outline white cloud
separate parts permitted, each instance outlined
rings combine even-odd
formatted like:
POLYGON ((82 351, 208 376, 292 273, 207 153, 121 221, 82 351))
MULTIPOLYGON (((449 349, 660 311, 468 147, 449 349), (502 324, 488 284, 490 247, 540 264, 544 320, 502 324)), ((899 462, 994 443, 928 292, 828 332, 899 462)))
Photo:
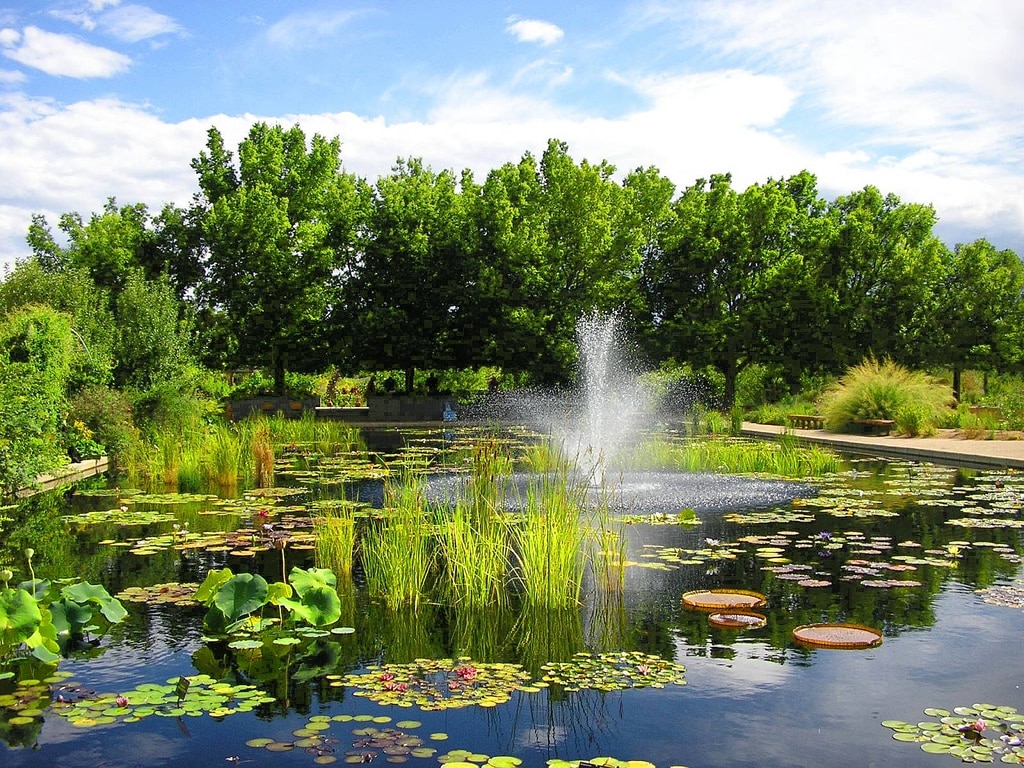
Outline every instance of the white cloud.
POLYGON ((299 49, 313 46, 334 35, 341 29, 348 25, 359 13, 348 10, 342 11, 333 10, 329 11, 312 11, 295 13, 285 17, 267 28, 266 37, 270 43, 284 48, 299 49))
POLYGON ((7 84, 20 84, 26 81, 27 78, 24 73, 19 70, 4 70, 0 69, 0 83, 7 84))
POLYGON ((172 18, 141 5, 127 5, 118 7, 100 16, 100 26, 115 37, 130 42, 136 42, 166 34, 179 33, 183 31, 181 26, 172 18))
POLYGON ((547 47, 560 41, 564 36, 564 31, 558 26, 548 22, 532 19, 520 19, 514 15, 506 19, 506 31, 514 37, 518 42, 538 43, 547 47))
POLYGON ((18 39, 9 34, 15 30, 0 30, 0 42, 3 46, 3 54, 13 60, 51 75, 78 78, 108 77, 121 73, 129 67, 131 60, 126 56, 108 49, 92 45, 72 36, 52 33, 31 26, 25 28, 22 36, 18 39))

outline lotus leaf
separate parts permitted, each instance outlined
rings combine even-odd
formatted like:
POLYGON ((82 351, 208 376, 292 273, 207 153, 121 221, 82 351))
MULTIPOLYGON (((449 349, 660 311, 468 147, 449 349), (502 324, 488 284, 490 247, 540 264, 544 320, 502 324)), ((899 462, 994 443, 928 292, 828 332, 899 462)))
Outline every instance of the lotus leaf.
POLYGON ((110 623, 118 623, 127 616, 127 611, 117 599, 111 596, 103 586, 90 584, 91 583, 83 581, 72 585, 66 586, 61 590, 61 594, 65 601, 72 601, 77 604, 90 603, 97 605, 104 616, 110 623))
POLYGON ((219 609, 229 623, 235 622, 263 606, 267 602, 268 590, 268 585, 265 579, 257 574, 242 573, 233 576, 218 589, 213 601, 214 606, 219 609))
POLYGON ((42 621, 39 605, 30 593, 21 588, 14 589, 8 588, 0 590, 0 638, 5 646, 19 646, 35 633, 42 621))

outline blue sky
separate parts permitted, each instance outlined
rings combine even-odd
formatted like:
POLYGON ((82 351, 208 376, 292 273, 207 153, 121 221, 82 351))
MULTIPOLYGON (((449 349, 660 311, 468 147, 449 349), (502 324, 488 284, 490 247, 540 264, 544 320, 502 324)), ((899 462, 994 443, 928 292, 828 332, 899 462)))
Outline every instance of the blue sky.
POLYGON ((736 187, 809 170, 818 176, 820 192, 829 199, 872 184, 909 202, 933 203, 940 218, 938 233, 949 245, 982 237, 1024 255, 1024 5, 1011 0, 644 0, 633 2, 509 2, 505 0, 325 2, 234 0, 132 2, 128 0, 0 0, 0 262, 27 256, 24 238, 32 213, 45 213, 53 224, 67 210, 87 217, 113 195, 122 204, 144 202, 155 212, 167 201, 186 206, 196 188, 189 161, 203 149, 206 129, 215 124, 233 149, 254 121, 269 121, 341 138, 343 166, 372 180, 389 170, 397 157, 418 156, 434 168, 473 169, 479 176, 529 151, 540 153, 550 137, 565 140, 574 159, 608 160, 622 172, 653 164, 681 188, 713 173, 732 172, 736 187))

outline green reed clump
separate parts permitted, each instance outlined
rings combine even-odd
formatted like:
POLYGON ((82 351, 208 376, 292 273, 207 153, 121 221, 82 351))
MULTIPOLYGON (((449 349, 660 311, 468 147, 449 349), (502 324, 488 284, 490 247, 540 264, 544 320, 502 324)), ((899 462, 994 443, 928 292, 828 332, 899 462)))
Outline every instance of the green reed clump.
POLYGON ((240 473, 243 467, 243 449, 236 430, 225 424, 217 424, 204 442, 204 448, 208 451, 209 461, 205 466, 206 477, 213 482, 223 487, 232 487, 237 485, 240 473))
POLYGON ((251 435, 251 448, 254 464, 254 479, 256 487, 272 487, 274 483, 274 452, 269 425, 264 418, 254 424, 251 435))
POLYGON ((468 500, 460 500, 444 509, 440 520, 438 540, 446 578, 444 584, 453 603, 474 607, 492 605, 507 606, 506 577, 509 569, 510 549, 509 526, 497 510, 486 507, 476 507, 468 500))
POLYGON ((587 524, 584 515, 587 509, 586 490, 567 473, 550 473, 539 477, 528 484, 524 516, 513 534, 515 557, 519 580, 526 603, 555 607, 579 604, 582 581, 585 565, 584 545, 586 540, 587 524))
POLYGON ((362 504, 341 500, 333 500, 329 503, 323 502, 317 505, 315 513, 311 518, 315 537, 315 562, 317 567, 331 569, 341 581, 351 578, 356 539, 356 530, 354 512, 362 504))
POLYGON ((328 456, 360 446, 361 439, 358 428, 342 421, 319 419, 311 412, 305 411, 300 419, 287 419, 278 413, 268 420, 273 442, 277 444, 299 444, 311 446, 317 453, 328 456))
POLYGON ((788 477, 801 477, 820 476, 838 471, 841 462, 838 454, 824 447, 803 445, 785 434, 778 441, 756 440, 715 437, 692 438, 684 441, 657 440, 646 443, 635 451, 628 462, 631 469, 670 469, 694 472, 719 472, 764 474, 788 477))
POLYGON ((393 608, 403 605, 417 606, 425 590, 433 565, 432 545, 426 496, 426 483, 423 474, 406 468, 398 477, 386 479, 384 489, 385 501, 381 516, 371 523, 362 542, 363 565, 370 594, 383 599, 386 605, 393 608))

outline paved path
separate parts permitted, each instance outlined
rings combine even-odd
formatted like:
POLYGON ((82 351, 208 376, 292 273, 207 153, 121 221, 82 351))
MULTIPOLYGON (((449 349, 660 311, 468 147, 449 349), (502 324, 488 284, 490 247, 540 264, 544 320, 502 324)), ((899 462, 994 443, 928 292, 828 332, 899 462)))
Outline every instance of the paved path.
MULTIPOLYGON (((830 446, 840 451, 966 466, 1024 468, 1024 440, 975 440, 943 437, 913 438, 894 436, 869 436, 831 433, 824 430, 793 429, 788 431, 803 442, 830 446)), ((742 434, 753 437, 776 438, 786 430, 782 427, 744 422, 742 434)))

